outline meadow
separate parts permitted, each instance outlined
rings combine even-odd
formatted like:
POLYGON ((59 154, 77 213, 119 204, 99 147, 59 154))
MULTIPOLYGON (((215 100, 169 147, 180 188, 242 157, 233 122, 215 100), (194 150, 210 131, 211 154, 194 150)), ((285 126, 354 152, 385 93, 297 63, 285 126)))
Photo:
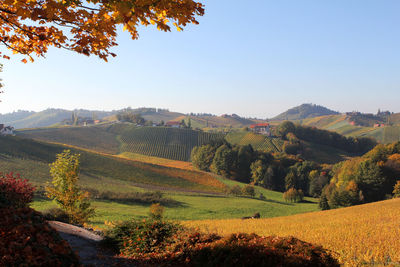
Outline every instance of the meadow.
POLYGON ((400 266, 400 199, 393 199, 384 201, 333 210, 301 214, 284 217, 253 220, 242 220, 238 219, 228 220, 205 220, 184 222, 184 226, 197 227, 204 231, 211 232, 216 232, 222 235, 227 235, 237 232, 255 233, 266 236, 294 236, 302 240, 321 245, 334 253, 341 263, 347 266, 363 266, 367 265, 378 266, 385 265, 400 266))

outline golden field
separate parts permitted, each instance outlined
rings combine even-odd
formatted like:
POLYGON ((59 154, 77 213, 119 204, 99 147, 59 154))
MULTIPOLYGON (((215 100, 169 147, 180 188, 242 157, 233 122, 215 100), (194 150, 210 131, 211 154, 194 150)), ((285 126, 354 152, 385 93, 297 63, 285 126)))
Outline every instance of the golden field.
POLYGON ((274 235, 279 236, 294 236, 305 241, 320 245, 332 251, 339 261, 346 266, 361 266, 370 265, 379 266, 383 265, 400 266, 400 199, 389 200, 340 209, 301 214, 292 216, 262 219, 243 220, 239 219, 225 220, 213 220, 191 221, 183 222, 188 227, 198 227, 202 230, 226 235, 239 232, 254 233, 266 236, 274 235))

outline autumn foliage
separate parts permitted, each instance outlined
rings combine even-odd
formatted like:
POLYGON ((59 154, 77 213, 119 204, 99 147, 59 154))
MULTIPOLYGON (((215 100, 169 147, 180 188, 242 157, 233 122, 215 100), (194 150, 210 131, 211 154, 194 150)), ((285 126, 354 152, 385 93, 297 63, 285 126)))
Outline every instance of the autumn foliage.
POLYGON ((35 188, 26 180, 21 179, 19 174, 15 174, 11 172, 7 174, 0 173, 0 208, 5 207, 14 207, 18 208, 27 206, 32 200, 35 188))
POLYGON ((9 207, 7 208, 0 208, 0 266, 80 266, 78 258, 73 252, 67 242, 61 239, 59 235, 51 228, 39 213, 27 207, 19 208, 9 207))
MULTIPOLYGON (((198 24, 196 17, 204 15, 204 8, 203 4, 190 0, 131 0, 119 1, 97 0, 71 0, 66 1, 50 0, 6 0, 0 2, 0 42, 17 54, 22 54, 32 61, 34 56, 44 56, 47 52, 49 47, 63 48, 86 55, 95 55, 105 60, 110 56, 115 56, 109 49, 116 45, 117 28, 121 25, 130 33, 133 40, 138 38, 138 27, 142 25, 147 26, 153 24, 161 31, 170 31, 171 23, 179 31, 188 24, 198 24)), ((6 54, 3 58, 9 58, 6 54)), ((28 62, 24 58, 22 62, 28 62)))

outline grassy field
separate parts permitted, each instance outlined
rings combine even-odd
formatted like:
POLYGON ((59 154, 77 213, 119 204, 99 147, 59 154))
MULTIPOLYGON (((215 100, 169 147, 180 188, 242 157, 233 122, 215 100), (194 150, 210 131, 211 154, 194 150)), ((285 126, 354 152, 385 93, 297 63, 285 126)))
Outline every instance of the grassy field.
POLYGON ((203 230, 218 233, 222 235, 238 232, 256 233, 260 235, 294 236, 306 241, 321 245, 337 253, 338 258, 342 264, 349 266, 363 266, 367 265, 378 266, 385 265, 400 266, 400 199, 394 199, 385 201, 334 210, 302 214, 285 217, 254 220, 206 220, 185 222, 184 224, 191 227, 198 227, 203 230))
MULTIPOLYGON (((237 197, 222 195, 175 192, 164 192, 164 197, 172 199, 176 202, 166 208, 166 218, 174 220, 192 220, 215 219, 240 218, 244 216, 250 216, 257 212, 264 218, 292 215, 307 212, 317 211, 318 209, 315 199, 307 198, 308 201, 303 203, 290 203, 284 202, 281 193, 258 188, 257 191, 262 192, 266 199, 262 200, 255 198, 237 197)), ((117 201, 95 200, 92 205, 96 208, 96 215, 91 222, 94 226, 101 228, 105 228, 104 221, 117 221, 128 220, 132 218, 147 218, 150 204, 143 204, 124 201, 117 201)), ((36 199, 32 204, 32 208, 42 211, 55 206, 52 201, 40 199, 36 199)))

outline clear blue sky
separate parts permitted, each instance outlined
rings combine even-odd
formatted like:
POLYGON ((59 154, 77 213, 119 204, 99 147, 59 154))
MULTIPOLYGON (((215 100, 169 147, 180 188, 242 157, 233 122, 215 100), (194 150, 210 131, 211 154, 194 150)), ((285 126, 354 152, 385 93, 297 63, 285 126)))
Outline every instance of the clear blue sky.
POLYGON ((79 108, 108 110, 126 107, 159 107, 181 112, 234 113, 244 116, 271 117, 291 107, 304 103, 320 104, 341 112, 356 110, 375 113, 379 108, 400 113, 400 0, 337 0, 333 1, 309 0, 262 0, 248 1, 226 0, 206 0, 206 16, 199 19, 201 25, 188 27, 182 32, 162 33, 151 27, 140 29, 140 40, 132 41, 128 33, 122 31, 118 39, 119 45, 114 50, 119 56, 106 63, 94 57, 88 57, 52 48, 45 59, 37 59, 34 63, 22 64, 16 57, 4 63, 3 81, 5 93, 1 97, 0 114, 20 109, 40 111, 49 107, 70 109, 79 108))

